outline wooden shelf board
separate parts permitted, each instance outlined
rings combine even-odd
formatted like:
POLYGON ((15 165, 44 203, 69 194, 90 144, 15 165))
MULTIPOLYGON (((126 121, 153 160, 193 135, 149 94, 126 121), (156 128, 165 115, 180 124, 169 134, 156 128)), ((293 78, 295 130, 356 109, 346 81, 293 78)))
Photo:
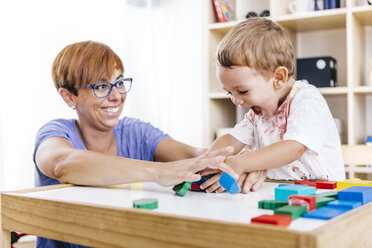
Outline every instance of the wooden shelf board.
POLYGON ((348 91, 348 88, 346 87, 328 87, 324 88, 318 88, 320 92, 324 95, 346 95, 348 91))
POLYGON ((354 87, 353 92, 356 93, 361 93, 372 94, 372 86, 357 86, 359 87, 354 87))
POLYGON ((353 8, 352 11, 353 15, 360 21, 365 25, 372 25, 372 5, 370 6, 361 6, 353 8))
POLYGON ((230 99, 230 98, 229 94, 228 96, 226 92, 212 92, 214 93, 209 93, 209 99, 213 100, 214 99, 230 99))
POLYGON ((342 8, 340 9, 324 10, 305 13, 293 14, 286 15, 275 17, 272 19, 280 25, 290 29, 296 32, 318 31, 321 30, 333 29, 346 28, 346 9, 342 8))
POLYGON ((223 34, 225 34, 234 26, 239 22, 237 21, 230 21, 232 22, 218 23, 212 23, 208 25, 209 30, 215 32, 223 34))
POLYGON ((372 173, 372 168, 368 167, 345 167, 345 171, 348 172, 364 173, 372 173))

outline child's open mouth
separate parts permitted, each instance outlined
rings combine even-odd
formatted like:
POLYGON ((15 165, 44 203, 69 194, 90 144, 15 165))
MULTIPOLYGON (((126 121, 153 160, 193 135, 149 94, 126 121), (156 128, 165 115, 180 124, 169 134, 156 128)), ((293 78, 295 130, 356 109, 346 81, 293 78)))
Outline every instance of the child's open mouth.
POLYGON ((260 107, 258 106, 252 106, 251 108, 256 115, 261 116, 262 115, 262 111, 260 107))

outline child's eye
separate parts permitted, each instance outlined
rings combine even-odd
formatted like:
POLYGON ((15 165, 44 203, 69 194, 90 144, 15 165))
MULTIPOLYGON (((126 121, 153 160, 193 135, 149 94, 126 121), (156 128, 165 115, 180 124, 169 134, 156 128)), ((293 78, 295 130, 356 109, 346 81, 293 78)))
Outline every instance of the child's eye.
POLYGON ((242 95, 246 94, 248 91, 249 90, 244 90, 246 91, 239 91, 239 94, 242 95))
POLYGON ((232 95, 231 92, 227 92, 226 94, 228 95, 232 95))

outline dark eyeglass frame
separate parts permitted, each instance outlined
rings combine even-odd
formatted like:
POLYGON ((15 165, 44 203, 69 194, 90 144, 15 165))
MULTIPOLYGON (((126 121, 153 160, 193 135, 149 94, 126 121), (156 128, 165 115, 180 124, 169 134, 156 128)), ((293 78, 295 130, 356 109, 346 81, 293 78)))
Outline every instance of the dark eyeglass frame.
POLYGON ((133 79, 131 78, 124 78, 119 80, 114 83, 106 82, 102 81, 98 82, 88 85, 81 86, 78 88, 89 88, 93 90, 94 95, 98 98, 104 98, 110 95, 111 92, 113 87, 116 87, 118 90, 117 85, 117 84, 123 81, 127 81, 130 82, 129 87, 125 92, 121 92, 119 91, 120 94, 125 94, 130 91, 131 87, 132 87, 132 83, 133 79), (107 95, 103 96, 97 96, 96 92, 95 91, 95 86, 98 84, 103 84, 101 83, 110 84, 110 88, 108 91, 107 95))

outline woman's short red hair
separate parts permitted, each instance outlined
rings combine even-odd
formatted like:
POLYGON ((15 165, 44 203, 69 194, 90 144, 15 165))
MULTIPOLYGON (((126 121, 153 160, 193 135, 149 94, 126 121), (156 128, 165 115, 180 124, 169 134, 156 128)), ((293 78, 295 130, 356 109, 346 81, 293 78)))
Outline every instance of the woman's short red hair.
MULTIPOLYGON (((58 54, 53 63, 52 70, 52 77, 57 90, 62 87, 70 90, 70 91, 84 85, 88 85, 100 81, 105 81, 109 80, 116 69, 124 73, 124 67, 118 55, 109 47, 105 44, 93 41, 85 41, 71 44, 67 46, 58 54)), ((77 91, 75 91, 75 92, 77 96, 77 91)))

